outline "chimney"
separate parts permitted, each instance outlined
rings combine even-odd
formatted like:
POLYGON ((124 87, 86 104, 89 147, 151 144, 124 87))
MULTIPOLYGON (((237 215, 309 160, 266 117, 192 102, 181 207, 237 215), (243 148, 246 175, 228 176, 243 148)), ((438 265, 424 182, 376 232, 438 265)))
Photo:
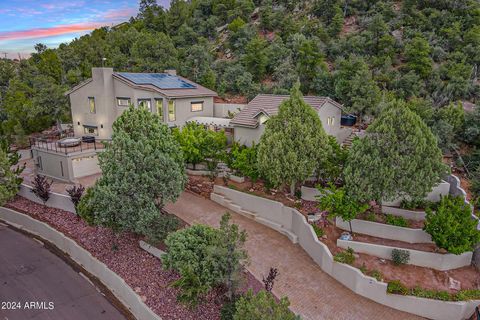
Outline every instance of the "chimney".
POLYGON ((178 75, 177 74, 176 70, 174 69, 168 69, 164 70, 164 73, 174 76, 178 75))
POLYGON ((99 80, 103 82, 105 81, 105 79, 111 78, 111 77, 113 74, 113 68, 99 67, 95 67, 93 68, 92 69, 92 76, 93 80, 99 80))

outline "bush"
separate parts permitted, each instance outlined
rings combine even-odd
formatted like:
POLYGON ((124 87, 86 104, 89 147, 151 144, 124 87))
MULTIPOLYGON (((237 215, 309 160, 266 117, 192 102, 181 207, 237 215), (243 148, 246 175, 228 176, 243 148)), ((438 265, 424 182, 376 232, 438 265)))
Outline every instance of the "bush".
POLYGON ((458 254, 473 250, 474 246, 480 241, 480 233, 476 228, 478 222, 471 217, 471 207, 465 203, 463 197, 456 197, 448 196, 442 198, 435 213, 431 208, 426 210, 427 213, 425 223, 424 230, 432 236, 432 239, 438 247, 446 249, 449 253, 458 254))
POLYGON ((9 160, 8 155, 1 147, 0 150, 0 206, 4 205, 8 201, 13 198, 18 191, 18 188, 21 180, 19 180, 17 176, 11 169, 12 164, 9 160))
POLYGON ((153 222, 153 223, 147 231, 146 238, 149 243, 153 245, 156 245, 165 240, 168 235, 172 232, 176 231, 179 227, 180 223, 177 217, 173 215, 167 214, 161 214, 158 219, 153 222))
POLYGON ((369 277, 370 276, 374 277, 377 281, 382 281, 383 277, 383 276, 380 271, 373 269, 375 270, 373 270, 369 273, 369 277))
POLYGON ((322 237, 324 234, 324 230, 322 228, 315 224, 313 224, 311 225, 314 230, 314 231, 318 238, 322 237))
POLYGON ((467 290, 462 290, 458 292, 455 296, 455 298, 457 301, 476 300, 480 300, 480 290, 478 289, 471 289, 467 290))
POLYGON ((354 263, 355 259, 354 253, 353 249, 349 247, 347 250, 337 253, 334 257, 334 261, 351 265, 354 263))
POLYGON ((386 222, 387 224, 402 227, 406 227, 408 226, 408 222, 407 221, 404 217, 400 216, 390 215, 391 214, 386 214, 386 222))
POLYGON ((77 209, 77 207, 85 190, 85 187, 81 185, 77 186, 75 185, 70 188, 66 189, 66 190, 69 195, 71 200, 74 205, 75 209, 77 209))
POLYGON ((91 201, 92 198, 94 193, 94 187, 91 187, 87 189, 85 193, 81 198, 76 209, 78 217, 79 216, 89 225, 94 225, 94 212, 93 207, 91 201))
POLYGON ((421 209, 434 208, 436 204, 435 202, 430 201, 423 199, 415 199, 409 200, 403 199, 400 204, 400 207, 404 209, 410 210, 417 209, 421 209))
POLYGON ((406 264, 409 262, 410 256, 410 252, 407 250, 397 249, 393 249, 391 253, 391 257, 394 264, 397 265, 406 264))
POLYGON ((236 310, 233 319, 236 320, 247 320, 245 319, 254 320, 299 320, 300 318, 292 313, 289 309, 289 303, 288 298, 284 297, 277 302, 275 298, 272 294, 265 291, 261 291, 254 295, 251 288, 244 296, 240 297, 236 304, 236 310))
POLYGON ((35 194, 37 197, 41 199, 44 205, 48 200, 50 197, 50 190, 52 182, 47 180, 48 179, 44 176, 40 175, 36 175, 34 181, 32 182, 33 186, 31 192, 35 194))
POLYGON ((402 227, 407 227, 408 225, 408 223, 406 219, 401 216, 396 216, 388 214, 386 216, 386 222, 387 224, 402 227))
POLYGON ((419 297, 438 300, 447 301, 449 301, 453 299, 452 295, 449 292, 445 291, 441 291, 424 289, 419 287, 415 287, 414 289, 410 290, 410 294, 414 296, 419 297))
POLYGON ((225 302, 222 307, 220 313, 221 320, 233 320, 236 310, 236 305, 237 299, 233 299, 235 300, 225 302))
POLYGON ((391 294, 409 295, 409 289, 398 280, 394 280, 389 282, 388 283, 387 288, 387 292, 391 294))

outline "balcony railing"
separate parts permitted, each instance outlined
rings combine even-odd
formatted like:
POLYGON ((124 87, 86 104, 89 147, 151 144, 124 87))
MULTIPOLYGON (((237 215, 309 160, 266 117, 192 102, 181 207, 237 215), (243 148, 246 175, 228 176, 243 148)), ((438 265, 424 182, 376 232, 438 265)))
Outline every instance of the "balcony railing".
POLYGON ((49 135, 39 136, 41 137, 30 138, 30 146, 36 148, 53 152, 66 155, 76 153, 87 151, 104 149, 105 147, 104 143, 96 140, 92 142, 85 142, 80 139, 79 143, 76 145, 65 145, 59 144, 59 140, 61 143, 61 139, 72 137, 73 139, 73 134, 60 137, 58 136, 49 135))

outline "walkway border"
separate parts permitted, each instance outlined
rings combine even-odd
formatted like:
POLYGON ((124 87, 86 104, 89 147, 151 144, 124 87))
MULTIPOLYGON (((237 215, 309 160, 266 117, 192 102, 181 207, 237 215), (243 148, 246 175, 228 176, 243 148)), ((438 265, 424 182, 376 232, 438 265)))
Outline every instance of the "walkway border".
POLYGON ((46 240, 54 245, 60 250, 69 255, 71 259, 100 280, 112 293, 133 315, 137 320, 163 320, 149 308, 126 282, 122 278, 93 256, 85 249, 80 246, 74 241, 47 224, 22 213, 6 208, 0 206, 0 219, 17 228, 28 232, 46 240))
POLYGON ((288 207, 278 202, 227 188, 215 184, 214 191, 211 195, 212 200, 236 212, 266 225, 279 232, 283 230, 288 231, 298 239, 298 243, 303 249, 319 266, 325 272, 342 284, 357 294, 389 307, 431 319, 442 320, 459 320, 468 319, 474 312, 476 306, 480 304, 480 300, 462 301, 457 302, 451 301, 444 301, 392 294, 387 294, 387 283, 378 281, 372 277, 364 275, 358 269, 346 264, 335 262, 331 253, 327 246, 318 240, 311 225, 306 220, 296 209, 288 207), (248 209, 249 215, 243 214, 248 209), (269 221, 272 226, 267 223, 264 221, 269 221))

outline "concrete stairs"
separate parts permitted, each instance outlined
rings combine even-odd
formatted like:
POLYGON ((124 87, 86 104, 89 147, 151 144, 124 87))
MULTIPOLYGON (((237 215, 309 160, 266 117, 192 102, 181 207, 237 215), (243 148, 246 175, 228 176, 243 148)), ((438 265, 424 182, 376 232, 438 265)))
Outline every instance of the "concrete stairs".
POLYGON ((355 132, 356 131, 352 131, 350 135, 343 141, 342 146, 345 148, 350 148, 355 137, 357 137, 357 136, 355 132))
POLYGON ((227 208, 232 211, 241 215, 245 217, 253 220, 277 231, 283 234, 289 238, 292 243, 298 243, 298 236, 291 231, 287 229, 282 225, 278 223, 269 220, 265 218, 260 216, 258 213, 250 211, 244 209, 240 206, 224 195, 217 193, 211 193, 211 200, 227 208))

